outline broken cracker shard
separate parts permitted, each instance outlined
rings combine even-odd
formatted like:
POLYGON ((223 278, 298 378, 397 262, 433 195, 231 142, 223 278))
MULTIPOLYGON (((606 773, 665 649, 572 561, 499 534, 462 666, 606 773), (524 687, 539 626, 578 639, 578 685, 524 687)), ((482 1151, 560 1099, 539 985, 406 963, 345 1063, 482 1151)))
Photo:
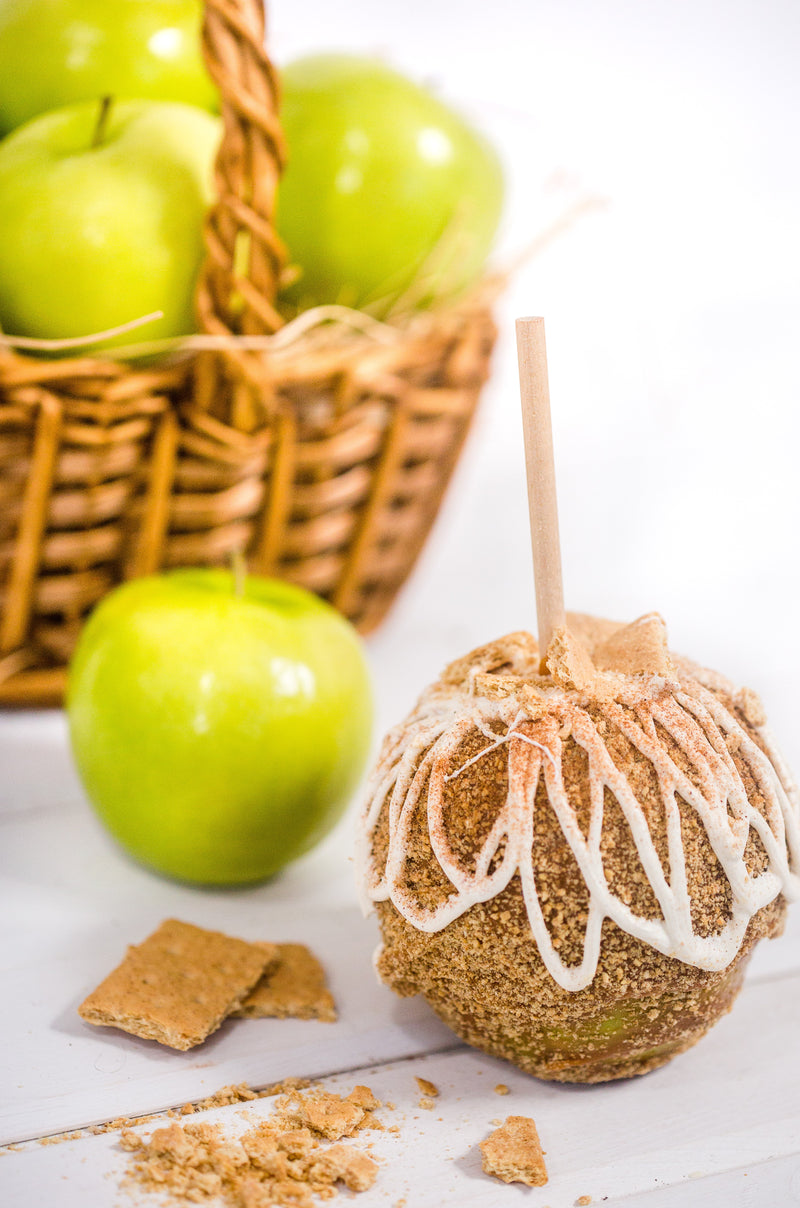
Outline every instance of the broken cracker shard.
POLYGON ((232 1013, 233 1017, 258 1018, 262 1017, 316 1019, 326 1022, 335 1022, 337 1018, 335 1003, 327 985, 325 972, 321 964, 307 946, 296 943, 279 943, 277 947, 277 959, 267 970, 254 989, 232 1013))
POLYGON ((536 1187, 546 1185, 548 1178, 544 1157, 535 1123, 531 1118, 520 1116, 510 1116, 480 1144, 483 1171, 507 1183, 517 1182, 536 1187))

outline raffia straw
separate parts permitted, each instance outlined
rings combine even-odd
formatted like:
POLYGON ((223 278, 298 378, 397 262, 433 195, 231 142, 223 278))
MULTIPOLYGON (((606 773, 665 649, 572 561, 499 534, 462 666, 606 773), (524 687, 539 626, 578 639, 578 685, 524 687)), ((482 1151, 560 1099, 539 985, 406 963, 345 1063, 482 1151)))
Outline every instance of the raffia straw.
POLYGON ((158 310, 109 329, 81 336, 56 339, 49 339, 8 335, 0 333, 0 347, 16 348, 31 351, 49 352, 66 351, 80 348, 102 342, 162 318, 164 311, 158 310))
POLYGON ((544 325, 543 318, 529 317, 516 319, 516 329, 532 551, 534 570, 540 658, 543 672, 545 655, 554 632, 565 625, 565 619, 549 392, 544 325))
MULTIPOLYGON (((122 361, 155 356, 180 356, 194 352, 235 350, 276 353, 292 349, 297 342, 313 331, 330 328, 335 336, 360 335, 388 345, 400 338, 399 325, 421 312, 414 310, 424 293, 430 293, 433 281, 441 278, 440 263, 452 260, 454 230, 448 229, 415 280, 395 301, 383 320, 370 313, 371 307, 360 310, 337 304, 320 305, 303 311, 270 335, 198 334, 120 345, 101 351, 105 358, 122 361)), ((508 281, 522 266, 568 230, 584 215, 605 205, 604 199, 588 195, 579 199, 552 223, 538 234, 507 266, 482 279, 475 288, 465 291, 462 301, 467 304, 476 299, 486 305, 502 292, 508 281)), ((155 311, 118 326, 79 337, 44 339, 0 333, 0 347, 41 353, 68 351, 102 343, 164 316, 162 311, 155 311)), ((446 289, 430 310, 453 301, 446 289)), ((384 300, 373 305, 386 310, 384 300)))
MULTIPOLYGON (((231 351, 238 350, 277 353, 291 349, 304 337, 316 329, 338 328, 340 332, 368 336, 377 342, 389 345, 401 338, 402 334, 397 328, 381 322, 364 313, 340 306, 328 305, 305 311, 272 335, 199 334, 183 337, 174 337, 128 345, 115 346, 103 351, 103 357, 115 360, 126 360, 149 356, 173 355, 178 356, 200 351, 231 351)), ((0 340, 10 347, 22 346, 22 337, 4 336, 0 340)), ((94 343, 102 335, 109 336, 113 333, 101 333, 97 336, 81 337, 83 342, 94 343)))

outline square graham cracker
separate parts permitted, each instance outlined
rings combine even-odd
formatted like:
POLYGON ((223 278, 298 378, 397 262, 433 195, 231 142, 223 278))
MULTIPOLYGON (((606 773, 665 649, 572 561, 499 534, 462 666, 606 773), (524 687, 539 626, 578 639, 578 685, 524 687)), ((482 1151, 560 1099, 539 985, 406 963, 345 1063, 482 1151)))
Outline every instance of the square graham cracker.
POLYGON ((88 996, 78 1009, 81 1017, 91 1024, 116 1027, 129 1033, 183 1051, 202 1043, 245 998, 277 956, 276 945, 253 944, 173 919, 166 920, 142 944, 130 946, 122 963, 88 996))
POLYGON ((337 1018, 335 1003, 329 990, 323 967, 307 946, 295 943, 281 943, 274 946, 278 951, 277 962, 269 967, 255 988, 231 1014, 235 1017, 252 1018, 286 1018, 315 1019, 334 1023, 337 1018))

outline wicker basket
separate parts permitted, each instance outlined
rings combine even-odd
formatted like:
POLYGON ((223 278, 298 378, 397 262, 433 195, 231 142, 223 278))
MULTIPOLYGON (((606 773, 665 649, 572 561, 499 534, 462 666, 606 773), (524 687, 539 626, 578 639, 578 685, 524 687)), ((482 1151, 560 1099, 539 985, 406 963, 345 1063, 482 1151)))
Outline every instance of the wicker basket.
POLYGON ((487 300, 478 299, 395 323, 295 323, 284 329, 273 305, 286 256, 270 222, 284 151, 276 113, 276 79, 265 53, 262 0, 207 0, 204 33, 207 63, 222 97, 224 136, 217 163, 217 202, 206 223, 207 259, 198 292, 200 330, 216 338, 219 349, 196 351, 146 367, 108 358, 43 360, 0 349, 0 705, 56 704, 63 695, 66 665, 85 616, 107 591, 124 579, 175 566, 227 564, 235 551, 245 551, 249 570, 285 578, 321 594, 366 632, 380 621, 415 562, 432 524, 487 374, 495 332, 487 300), (243 234, 250 248, 246 277, 233 271, 243 234))

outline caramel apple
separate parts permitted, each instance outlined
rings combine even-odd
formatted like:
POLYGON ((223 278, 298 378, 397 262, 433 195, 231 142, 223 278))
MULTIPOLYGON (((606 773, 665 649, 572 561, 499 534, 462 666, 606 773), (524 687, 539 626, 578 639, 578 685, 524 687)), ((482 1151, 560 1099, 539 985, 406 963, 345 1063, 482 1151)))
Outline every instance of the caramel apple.
POLYGON ((378 913, 383 941, 376 960, 379 976, 401 995, 420 994, 464 1041, 542 1078, 595 1083, 653 1070, 695 1043, 732 1004, 757 940, 781 934, 787 900, 800 894, 800 807, 796 790, 766 731, 757 695, 668 651, 663 620, 653 613, 625 626, 568 613, 566 625, 555 630, 541 663, 536 641, 527 633, 510 634, 450 665, 384 742, 360 828, 360 874, 365 904, 378 913))

